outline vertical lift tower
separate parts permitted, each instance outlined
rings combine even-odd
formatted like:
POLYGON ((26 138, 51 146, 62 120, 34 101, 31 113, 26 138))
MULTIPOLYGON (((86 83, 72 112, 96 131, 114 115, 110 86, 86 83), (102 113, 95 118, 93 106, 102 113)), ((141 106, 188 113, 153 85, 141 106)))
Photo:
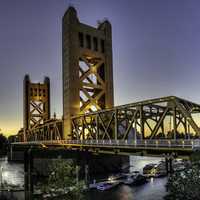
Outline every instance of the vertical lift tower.
POLYGON ((113 76, 112 53, 112 40, 111 25, 109 21, 105 20, 101 23, 99 23, 97 28, 79 22, 75 8, 71 7, 70 6, 63 17, 62 32, 62 39, 63 77, 63 106, 64 128, 64 139, 71 139, 71 117, 76 115, 113 107, 114 102, 113 97, 113 76))
POLYGON ((31 130, 42 124, 46 121, 50 119, 50 79, 46 76, 43 83, 32 83, 30 80, 29 75, 25 75, 24 80, 24 131, 24 141, 26 141, 28 137, 32 137, 28 134, 32 131, 31 130))

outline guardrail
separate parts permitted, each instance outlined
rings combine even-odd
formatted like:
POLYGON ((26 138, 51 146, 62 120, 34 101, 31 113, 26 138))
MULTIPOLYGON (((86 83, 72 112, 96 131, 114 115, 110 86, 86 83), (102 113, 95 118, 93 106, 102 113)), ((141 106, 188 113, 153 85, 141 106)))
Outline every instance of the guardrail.
POLYGON ((189 148, 193 149, 196 148, 200 148, 200 139, 184 140, 169 140, 165 139, 161 140, 151 140, 145 139, 147 140, 51 140, 22 142, 12 143, 15 144, 30 144, 35 145, 39 144, 44 145, 78 145, 83 146, 81 145, 94 146, 100 146, 98 147, 105 146, 111 147, 114 146, 135 148, 138 147, 143 147, 166 148, 189 148))

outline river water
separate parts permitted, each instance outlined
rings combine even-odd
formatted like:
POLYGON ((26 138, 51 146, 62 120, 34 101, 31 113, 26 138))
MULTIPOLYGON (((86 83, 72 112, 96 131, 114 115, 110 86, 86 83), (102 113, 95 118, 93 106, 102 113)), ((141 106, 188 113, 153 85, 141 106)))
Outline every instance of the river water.
MULTIPOLYGON (((86 199, 91 200, 129 200, 162 200, 166 193, 165 185, 167 181, 167 177, 164 178, 153 178, 147 183, 143 185, 139 186, 131 186, 121 185, 114 189, 107 191, 102 192, 98 191, 90 191, 86 199)), ((24 181, 23 164, 17 163, 9 163, 6 158, 0 159, 0 186, 2 182, 6 183, 10 185, 23 185, 24 181)), ((130 156, 130 171, 141 171, 144 166, 149 163, 157 163, 162 159, 155 157, 148 157, 130 156)), ((22 192, 10 193, 0 192, 0 199, 4 198, 1 196, 5 196, 11 200, 24 200, 24 193, 22 192)))

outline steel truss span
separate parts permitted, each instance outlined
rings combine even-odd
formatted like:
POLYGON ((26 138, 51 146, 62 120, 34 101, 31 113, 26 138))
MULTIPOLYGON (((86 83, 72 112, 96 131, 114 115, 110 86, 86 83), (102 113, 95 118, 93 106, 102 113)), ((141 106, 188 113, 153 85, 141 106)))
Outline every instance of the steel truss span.
POLYGON ((39 141, 50 140, 48 141, 57 140, 61 140, 62 136, 63 128, 63 122, 62 120, 52 119, 45 122, 45 123, 35 128, 28 131, 27 137, 27 141, 39 141))
POLYGON ((120 106, 105 110, 90 113, 77 116, 71 118, 72 128, 71 138, 75 140, 118 140, 122 141, 129 140, 156 139, 174 139, 174 140, 182 138, 185 139, 195 138, 199 138, 200 134, 200 130, 198 125, 198 121, 196 120, 196 116, 200 114, 200 105, 174 96, 170 96, 168 97, 158 98, 120 106))
MULTIPOLYGON (((85 141, 97 142, 103 141, 108 144, 111 141, 119 141, 124 144, 132 142, 141 141, 143 140, 147 142, 151 140, 153 141, 162 140, 172 141, 179 140, 187 140, 200 138, 200 130, 198 124, 199 117, 194 117, 200 114, 200 105, 183 99, 172 96, 166 97, 148 100, 115 107, 111 109, 102 110, 97 112, 92 112, 76 116, 71 118, 72 129, 70 135, 71 140, 84 142, 85 141)), ((63 140, 63 120, 52 119, 28 131, 27 137, 27 141, 59 141, 63 140)), ((14 140, 17 141, 24 141, 22 140, 14 140)), ((101 144, 98 143, 97 146, 101 144)))

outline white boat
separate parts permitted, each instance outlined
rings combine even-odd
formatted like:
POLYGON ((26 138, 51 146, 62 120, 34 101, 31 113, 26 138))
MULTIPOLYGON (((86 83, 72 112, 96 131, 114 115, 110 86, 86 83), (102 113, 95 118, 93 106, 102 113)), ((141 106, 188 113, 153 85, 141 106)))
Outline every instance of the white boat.
POLYGON ((120 174, 115 174, 108 177, 108 181, 112 181, 119 180, 125 178, 125 174, 123 173, 118 173, 120 174))
POLYGON ((96 180, 93 180, 93 183, 89 184, 89 189, 107 190, 112 188, 118 185, 122 182, 120 178, 120 177, 124 177, 124 175, 122 176, 121 174, 120 176, 118 175, 114 176, 114 175, 111 176, 107 178, 109 179, 100 182, 96 182, 96 180))
POLYGON ((120 182, 116 181, 116 182, 111 183, 113 182, 107 182, 101 183, 97 185, 97 189, 101 191, 108 190, 117 186, 117 184, 118 186, 120 182))

